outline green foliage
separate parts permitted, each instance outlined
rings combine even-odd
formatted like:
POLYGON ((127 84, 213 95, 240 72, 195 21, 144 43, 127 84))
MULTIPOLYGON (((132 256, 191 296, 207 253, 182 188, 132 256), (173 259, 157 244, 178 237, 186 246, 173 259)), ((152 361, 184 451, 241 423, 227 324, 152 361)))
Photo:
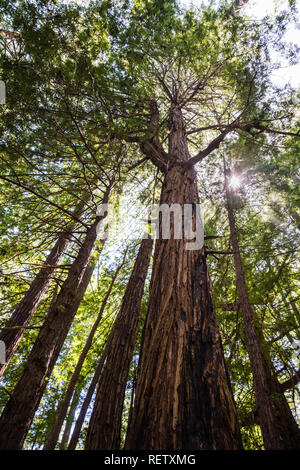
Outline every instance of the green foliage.
MULTIPOLYGON (((281 130, 298 133, 297 93, 287 87, 280 89, 273 86, 270 77, 274 68, 269 45, 276 43, 281 54, 286 54, 282 38, 292 18, 287 12, 257 23, 234 10, 232 1, 209 2, 208 6, 184 9, 174 0, 95 1, 82 7, 72 2, 37 0, 22 2, 3 0, 0 6, 0 30, 11 32, 12 36, 0 34, 0 71, 7 88, 7 104, 0 107, 0 259, 1 327, 28 288, 60 233, 74 221, 72 214, 80 202, 86 203, 84 213, 72 237, 64 259, 34 317, 5 375, 0 395, 0 406, 4 405, 22 372, 24 364, 55 294, 65 278, 108 187, 113 186, 111 199, 117 206, 120 195, 126 195, 129 205, 137 201, 147 204, 157 201, 163 177, 149 160, 135 166, 144 156, 138 142, 149 136, 149 101, 155 98, 159 111, 159 121, 155 127, 166 150, 169 131, 168 113, 172 105, 181 103, 191 154, 199 152, 238 116, 243 124, 256 120, 276 132, 267 134, 254 127, 250 134, 245 127, 229 135, 217 153, 209 155, 197 168, 200 194, 205 214, 205 233, 219 238, 206 240, 209 250, 230 251, 229 232, 224 197, 223 156, 242 179, 242 185, 234 191, 231 200, 237 221, 238 235, 250 300, 255 313, 255 325, 262 339, 264 355, 283 383, 300 367, 291 344, 300 337, 298 274, 299 226, 299 137, 279 134, 281 130)), ((57 409, 118 263, 123 248, 113 239, 106 244, 48 384, 25 445, 27 449, 41 449, 55 419, 57 409)), ((225 306, 237 301, 236 281, 231 254, 208 257, 226 359, 239 414, 245 449, 259 449, 263 447, 260 430, 254 419, 255 405, 251 370, 240 310, 226 310, 225 306)), ((77 383, 78 413, 117 313, 136 254, 136 246, 130 246, 127 260, 109 298, 100 326, 77 383)), ((147 309, 148 284, 142 306, 141 323, 127 384, 122 426, 122 443, 124 443, 132 391, 136 374, 143 324, 147 309)), ((298 421, 299 389, 286 392, 290 405, 298 421)), ((298 48, 288 48, 290 61, 297 61, 298 48)), ((77 447, 82 449, 88 416, 77 447)))

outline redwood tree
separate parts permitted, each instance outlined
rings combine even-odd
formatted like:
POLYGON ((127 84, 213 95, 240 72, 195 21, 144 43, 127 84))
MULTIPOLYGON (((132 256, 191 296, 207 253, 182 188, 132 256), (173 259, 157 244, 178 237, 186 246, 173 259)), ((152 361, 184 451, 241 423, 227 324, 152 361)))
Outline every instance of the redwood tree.
POLYGON ((264 350, 263 339, 256 326, 255 317, 249 298, 242 260, 240 252, 236 225, 232 200, 235 195, 234 190, 230 186, 230 170, 225 168, 225 184, 226 202, 230 231, 230 236, 233 253, 237 288, 239 303, 243 316, 244 329, 252 372, 257 410, 256 409, 257 417, 262 432, 265 450, 283 450, 300 449, 300 431, 284 395, 285 388, 279 382, 264 350))
MULTIPOLYGON (((230 134, 237 133, 252 135, 257 132, 281 132, 268 126, 268 98, 263 80, 257 79, 258 74, 268 74, 267 45, 267 27, 264 32, 236 17, 234 10, 223 5, 218 11, 209 8, 198 15, 192 12, 179 16, 174 2, 159 4, 155 1, 126 10, 123 34, 119 34, 120 24, 116 18, 112 20, 119 37, 113 37, 121 50, 116 55, 116 65, 128 79, 118 89, 122 97, 124 125, 130 123, 129 131, 117 129, 116 134, 129 142, 136 142, 147 159, 151 161, 164 176, 160 203, 170 206, 176 203, 183 211, 185 204, 198 205, 197 175, 195 165, 207 158, 230 134), (150 115, 147 129, 144 121, 132 119, 147 108, 150 115), (256 102, 266 111, 257 111, 256 102), (151 37, 153 41, 144 41, 144 37, 151 37), (216 29, 220 34, 216 42, 216 29)), ((236 412, 223 354, 220 336, 215 316, 204 248, 191 250, 186 249, 187 238, 178 240, 173 237, 169 240, 159 239, 156 244, 150 290, 148 311, 142 345, 135 400, 125 445, 125 449, 240 449, 241 443, 236 412)))
MULTIPOLYGON (((216 320, 204 248, 192 250, 186 249, 187 239, 163 239, 159 238, 156 243, 149 297, 149 304, 142 345, 134 405, 125 445, 125 449, 178 449, 241 449, 242 446, 234 401, 224 359, 220 335, 216 320)), ((185 123, 180 106, 175 104, 171 108, 169 119, 169 145, 167 155, 160 147, 159 142, 155 143, 155 156, 164 166, 164 180, 160 204, 179 204, 183 210, 185 204, 199 204, 195 169, 190 162, 185 123)), ((154 120, 157 112, 154 108, 152 116, 154 120)), ((195 228, 196 224, 194 211, 193 222, 195 228)))
POLYGON ((79 378, 82 367, 92 345, 95 334, 100 323, 108 300, 118 275, 125 261, 127 249, 121 263, 117 268, 111 280, 110 284, 104 297, 98 314, 89 334, 83 349, 78 359, 75 369, 69 382, 64 396, 58 407, 57 417, 52 428, 49 436, 43 449, 49 450, 54 449, 56 445, 63 422, 67 413, 70 402, 72 398, 75 387, 79 378))
MULTIPOLYGON (((38 273, 22 299, 17 306, 0 334, 0 340, 5 343, 6 353, 6 362, 0 365, 0 378, 1 378, 23 336, 24 332, 41 301, 58 266, 64 254, 77 223, 72 222, 59 236, 56 242, 44 263, 43 267, 38 273)), ((75 217, 77 220, 83 210, 83 203, 75 212, 75 217)))
MULTIPOLYGON (((4 151, 6 167, 0 177, 9 185, 14 185, 42 200, 50 207, 58 207, 54 197, 48 198, 47 190, 56 187, 55 196, 64 193, 65 186, 79 194, 78 180, 90 186, 91 175, 98 177, 98 169, 103 167, 102 184, 110 163, 106 149, 112 142, 121 148, 126 141, 126 154, 120 152, 116 172, 119 182, 126 179, 125 165, 131 169, 143 164, 146 170, 153 166, 158 179, 163 181, 160 203, 166 206, 177 205, 182 212, 187 204, 192 208, 192 222, 196 229, 198 196, 197 170, 225 140, 237 134, 246 140, 265 133, 275 135, 290 134, 290 115, 286 106, 282 113, 280 92, 273 89, 268 79, 272 70, 268 45, 279 40, 284 31, 287 16, 281 14, 273 21, 251 22, 235 10, 244 2, 219 1, 217 7, 203 7, 197 11, 181 11, 174 0, 129 3, 125 1, 92 3, 80 16, 80 8, 48 8, 48 2, 33 0, 17 11, 16 18, 28 50, 34 51, 28 64, 29 52, 24 55, 19 74, 26 72, 26 98, 39 122, 31 127, 21 105, 15 114, 4 113, 4 126, 11 116, 21 116, 6 134, 4 151), (26 163, 26 172, 34 164, 34 170, 39 172, 39 188, 34 188, 36 179, 18 174, 12 167, 19 152, 26 163), (67 168, 71 183, 67 185, 64 176, 44 182, 45 174, 52 166, 67 168), (19 140, 20 129, 25 129, 25 137, 19 140), (39 71, 49 72, 48 81, 39 71), (132 157, 140 154, 144 156, 137 161, 132 157), (53 153, 52 141, 59 145, 53 153), (45 160, 46 172, 40 169, 45 160)), ((205 247, 186 248, 191 242, 186 233, 182 239, 175 238, 175 221, 171 219, 171 239, 159 238, 156 243, 147 315, 141 348, 136 390, 125 445, 125 449, 242 449, 236 412, 214 308, 205 247)), ((94 224, 89 232, 33 347, 24 371, 0 419, 2 448, 21 448, 32 419, 73 319, 92 269, 88 263, 95 239, 94 224)), ((111 432, 102 437, 97 416, 111 417, 113 404, 109 402, 109 409, 102 410, 98 400, 92 420, 87 443, 88 448, 118 445, 119 416, 123 390, 120 386, 117 398, 118 414, 111 432)), ((89 389, 80 418, 81 422, 108 355, 103 354, 89 389)), ((16 64, 10 62, 6 74, 14 82, 16 64)), ((78 435, 78 426, 69 447, 73 447, 78 435)), ((107 390, 107 374, 102 387, 107 390)), ((124 386, 126 366, 121 381, 124 386)))
MULTIPOLYGON (((88 229, 83 243, 74 262, 71 267, 56 299, 50 309, 27 360, 22 374, 2 413, 0 420, 0 449, 21 449, 32 421, 46 386, 49 377, 54 367, 59 354, 90 279, 94 265, 93 261, 89 264, 91 255, 97 236, 99 224, 106 214, 96 216, 95 220, 88 229)), ((108 192, 105 197, 107 202, 108 192)))
POLYGON ((99 378, 97 393, 86 440, 85 448, 89 450, 112 449, 117 451, 120 447, 123 404, 130 365, 132 359, 140 317, 141 302, 153 244, 153 239, 143 239, 136 260, 124 294, 121 307, 114 324, 103 353, 105 360, 99 378))

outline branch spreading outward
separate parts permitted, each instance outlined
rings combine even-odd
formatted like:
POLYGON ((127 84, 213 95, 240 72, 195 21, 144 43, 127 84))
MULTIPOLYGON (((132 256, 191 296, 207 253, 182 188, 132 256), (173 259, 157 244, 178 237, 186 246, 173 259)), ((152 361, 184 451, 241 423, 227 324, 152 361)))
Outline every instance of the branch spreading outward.
POLYGON ((264 132, 286 136, 296 137, 300 138, 300 131, 296 132, 297 133, 271 129, 261 124, 258 120, 254 120, 246 123, 240 123, 238 119, 226 126, 226 127, 216 138, 211 141, 207 147, 189 160, 184 164, 189 167, 190 167, 201 161, 213 151, 217 149, 225 138, 227 134, 235 130, 241 130, 247 132, 253 136, 264 132), (258 132, 253 131, 256 129, 258 132))
POLYGON ((151 98, 149 105, 150 113, 150 117, 145 137, 133 136, 128 136, 124 139, 128 142, 135 142, 139 144, 142 152, 146 157, 142 159, 135 164, 130 167, 129 170, 133 169, 141 163, 149 159, 157 167, 163 172, 165 172, 167 167, 167 160, 168 162, 167 154, 163 148, 162 143, 161 143, 157 134, 159 122, 159 112, 156 100, 151 98))
POLYGON ((286 391, 296 386, 300 381, 300 368, 291 378, 284 382, 280 384, 280 389, 281 387, 282 392, 286 391))
POLYGON ((151 98, 150 103, 150 119, 148 125, 148 137, 145 141, 141 142, 140 146, 143 153, 162 171, 166 171, 167 161, 167 155, 157 135, 157 130, 159 122, 159 112, 156 100, 151 98))
POLYGON ((185 164, 190 167, 201 161, 207 156, 214 150, 218 148, 228 133, 232 131, 233 130, 231 126, 227 126, 229 127, 224 130, 215 139, 211 141, 209 145, 203 150, 189 160, 185 164))
MULTIPOLYGON (((246 122, 239 122, 243 112, 231 123, 223 126, 218 126, 214 125, 191 131, 188 134, 210 129, 223 128, 219 135, 210 142, 207 147, 191 158, 187 161, 181 163, 188 167, 191 167, 200 162, 211 153, 218 148, 225 138, 229 133, 238 130, 249 133, 253 137, 264 132, 279 135, 296 137, 300 138, 300 131, 294 133, 282 130, 272 129, 264 125, 257 119, 246 122)), ((156 100, 151 98, 149 105, 150 111, 150 119, 148 123, 147 135, 143 138, 135 136, 126 138, 127 142, 138 142, 142 151, 146 157, 141 160, 134 165, 130 169, 134 168, 146 160, 150 160, 164 173, 168 166, 168 155, 163 146, 158 136, 159 116, 159 112, 156 100)))

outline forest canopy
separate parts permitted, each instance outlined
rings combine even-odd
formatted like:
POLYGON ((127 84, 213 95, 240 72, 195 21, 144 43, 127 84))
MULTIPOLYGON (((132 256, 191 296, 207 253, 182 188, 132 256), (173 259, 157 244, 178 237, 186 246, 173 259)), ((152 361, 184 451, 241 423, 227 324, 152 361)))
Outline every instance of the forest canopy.
POLYGON ((288 80, 288 71, 299 63, 299 1, 271 2, 272 12, 259 18, 250 13, 255 0, 225 0, 182 2, 171 0, 105 0, 83 1, 43 0, 2 0, 0 4, 0 285, 0 450, 55 450, 279 450, 300 449, 300 423, 299 196, 299 159, 300 143, 299 82, 288 80), (169 207, 168 236, 164 236, 162 211, 169 207), (148 208, 159 207, 155 217, 148 208))

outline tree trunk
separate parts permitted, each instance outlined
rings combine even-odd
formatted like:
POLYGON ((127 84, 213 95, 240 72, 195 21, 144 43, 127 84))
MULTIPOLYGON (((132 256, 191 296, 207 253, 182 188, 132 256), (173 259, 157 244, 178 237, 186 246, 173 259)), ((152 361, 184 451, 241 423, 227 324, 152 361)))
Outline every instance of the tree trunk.
MULTIPOLYGON (((4 329, 0 332, 0 340, 4 342, 6 351, 6 364, 0 364, 0 379, 7 367, 24 334, 25 328, 9 329, 15 326, 22 326, 27 327, 45 293, 54 274, 56 269, 60 262, 65 252, 76 224, 74 223, 61 233, 58 239, 44 263, 43 267, 39 272, 21 301, 15 309, 11 317, 6 324, 4 329)), ((75 211, 76 217, 80 216, 83 209, 83 204, 75 211)))
POLYGON ((100 361, 97 367, 90 385, 86 396, 83 403, 77 420, 74 428, 70 442, 67 449, 70 450, 75 450, 80 434, 82 426, 83 425, 88 408, 91 401, 101 374, 102 369, 106 358, 105 349, 102 354, 100 361))
POLYGON ((65 450, 68 444, 71 430, 74 420, 76 409, 78 405, 79 400, 81 391, 81 387, 76 387, 70 407, 70 409, 67 417, 64 431, 62 439, 59 446, 60 450, 65 450))
POLYGON ((270 450, 277 450, 300 449, 300 432, 280 385, 275 375, 272 374, 271 366, 262 351, 262 346, 259 334, 255 325, 255 320, 249 299, 239 247, 234 215, 231 203, 231 193, 228 186, 227 176, 225 176, 225 183, 228 217, 229 221, 231 242, 233 251, 239 301, 243 316, 244 328, 252 371, 257 410, 257 414, 263 437, 265 449, 270 450))
MULTIPOLYGON (((204 248, 195 250, 187 250, 185 238, 179 239, 157 239, 156 244, 147 315, 142 346, 134 405, 125 445, 125 449, 161 450, 232 449, 241 449, 242 446, 235 405, 225 363, 219 330, 217 324, 204 248)), ((180 109, 176 108, 170 113, 169 162, 165 175, 160 204, 178 204, 183 208, 184 204, 195 204, 199 203, 195 169, 185 164, 190 157, 187 146, 184 121, 180 109)))
POLYGON ((55 448, 69 405, 84 362, 92 345, 93 339, 103 315, 106 305, 114 285, 116 279, 125 261, 125 255, 122 262, 115 271, 108 289, 102 302, 99 312, 90 332, 84 347, 80 355, 73 374, 68 385, 65 395, 60 404, 57 417, 44 448, 46 450, 53 450, 55 448))
POLYGON ((116 450, 120 449, 122 417, 123 406, 129 370, 135 344, 140 317, 140 310, 146 276, 148 270, 153 243, 153 239, 144 239, 141 244, 137 258, 124 295, 120 311, 112 328, 105 350, 106 359, 105 364, 101 373, 93 411, 87 435, 85 448, 89 450, 116 450))
POLYGON ((29 356, 20 379, 5 407, 0 419, 0 449, 21 449, 47 383, 74 318, 93 271, 94 262, 89 263, 91 253, 97 237, 97 228, 103 216, 97 216, 93 224, 88 230, 84 241, 66 279, 63 284, 54 304, 50 309, 29 356))

